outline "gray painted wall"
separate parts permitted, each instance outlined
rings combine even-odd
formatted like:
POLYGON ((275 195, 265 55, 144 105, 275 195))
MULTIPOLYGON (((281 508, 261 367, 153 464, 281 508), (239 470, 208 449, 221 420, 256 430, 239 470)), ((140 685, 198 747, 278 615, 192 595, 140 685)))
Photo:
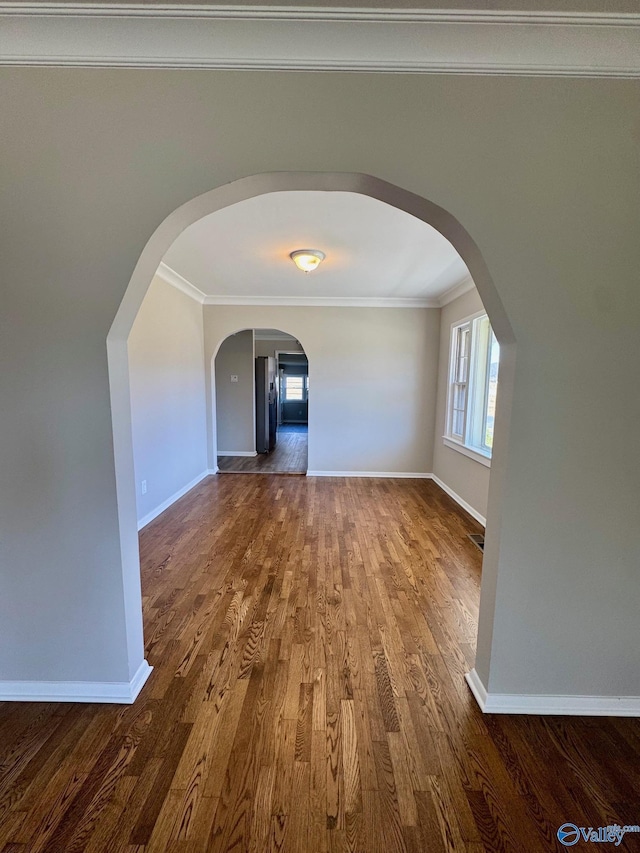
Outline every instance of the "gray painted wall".
MULTIPOLYGON (((439 336, 439 309, 336 308, 273 306, 204 306, 205 344, 207 363, 221 341, 235 329, 255 326, 257 322, 286 330, 299 340, 308 358, 311 393, 309 405, 309 446, 308 467, 310 471, 362 471, 426 473, 431 471, 439 336)), ((215 437, 211 434, 210 447, 215 447, 215 437)))
POLYGON ((490 469, 481 463, 445 445, 442 440, 445 430, 449 366, 451 325, 483 309, 483 304, 475 288, 446 305, 441 311, 436 420, 433 462, 433 473, 481 515, 486 518, 487 512, 490 469))
MULTIPOLYGON (((489 524, 501 532, 500 549, 487 549, 477 670, 491 690, 509 693, 640 695, 640 550, 637 533, 640 498, 640 456, 635 452, 640 401, 635 393, 640 326, 637 104, 637 81, 448 76, 6 68, 0 70, 0 109, 4 118, 1 244, 2 281, 0 472, 0 678, 104 681, 126 679, 143 654, 139 629, 128 624, 127 605, 137 581, 128 563, 123 575, 105 340, 142 250, 163 220, 186 200, 248 174, 295 169, 373 174, 437 202, 470 232, 487 264, 518 343, 510 437, 504 449, 502 510, 489 494, 489 524), (299 102, 313 102, 314 110, 300 122, 299 102)), ((257 316, 250 325, 271 326, 257 316)))
MULTIPOLYGON (((255 387, 253 331, 249 329, 232 335, 222 342, 215 358, 217 452, 229 454, 256 452, 255 421, 255 387), (238 382, 231 382, 231 375, 238 376, 238 382)), ((208 374, 210 378, 210 356, 207 360, 209 365, 208 374)))
POLYGON ((156 276, 144 300, 129 337, 129 359, 133 442, 138 522, 207 470, 204 350, 202 306, 156 276), (142 495, 141 484, 146 479, 147 493, 142 495))

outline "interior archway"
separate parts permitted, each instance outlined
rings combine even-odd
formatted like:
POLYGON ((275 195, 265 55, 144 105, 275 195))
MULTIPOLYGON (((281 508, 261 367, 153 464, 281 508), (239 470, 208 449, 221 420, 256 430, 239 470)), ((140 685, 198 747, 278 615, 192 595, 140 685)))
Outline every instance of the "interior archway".
MULTIPOLYGON (((368 196, 404 211, 432 226, 452 244, 467 266, 480 295, 501 348, 500 373, 500 389, 495 426, 495 447, 490 488, 476 667, 482 681, 488 681, 500 533, 500 507, 507 460, 510 415, 515 367, 515 341, 508 318, 479 249, 469 234, 453 215, 426 199, 375 177, 354 173, 309 173, 283 172, 261 174, 241 179, 203 194, 186 203, 169 215, 153 234, 141 255, 107 338, 121 550, 124 577, 128 634, 131 642, 138 642, 141 637, 141 608, 131 433, 131 416, 127 356, 127 339, 149 284, 167 250, 185 229, 208 214, 250 198, 279 191, 312 190, 330 192, 351 192, 368 196)), ((210 399, 206 411, 213 412, 210 399)))
POLYGON ((218 471, 229 473, 271 473, 306 474, 308 458, 307 452, 309 417, 308 379, 309 365, 305 348, 297 338, 281 329, 252 329, 239 329, 218 342, 211 360, 212 452, 218 471))

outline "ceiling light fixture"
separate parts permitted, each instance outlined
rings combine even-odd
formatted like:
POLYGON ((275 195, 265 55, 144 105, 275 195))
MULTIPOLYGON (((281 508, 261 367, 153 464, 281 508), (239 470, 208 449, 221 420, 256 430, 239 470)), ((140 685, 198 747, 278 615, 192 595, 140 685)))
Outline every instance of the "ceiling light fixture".
POLYGON ((290 257, 296 266, 302 271, 306 273, 316 269, 320 262, 326 258, 325 254, 321 251, 313 249, 302 249, 290 252, 290 257))

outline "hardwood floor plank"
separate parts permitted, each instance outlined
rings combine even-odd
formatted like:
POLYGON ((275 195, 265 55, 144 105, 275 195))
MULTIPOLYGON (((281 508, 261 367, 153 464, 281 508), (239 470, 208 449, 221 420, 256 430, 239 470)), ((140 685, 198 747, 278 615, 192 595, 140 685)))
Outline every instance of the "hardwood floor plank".
POLYGON ((403 826, 417 826, 417 810, 409 765, 410 762, 402 732, 398 731, 387 733, 387 739, 391 760, 400 817, 403 826))
POLYGON ((309 849, 321 853, 327 853, 329 846, 327 823, 327 779, 326 756, 326 734, 324 730, 312 730, 312 738, 310 772, 310 810, 309 849))
POLYGON ((218 730, 216 739, 211 745, 211 769, 205 780, 204 796, 208 798, 219 799, 225 778, 225 772, 228 765, 239 721, 250 680, 243 679, 238 681, 230 692, 218 730))
POLYGON ((258 779, 252 806, 251 823, 248 842, 247 853, 262 853, 266 848, 270 832, 272 816, 272 804, 275 775, 275 764, 267 767, 261 767, 258 775, 258 779))
POLYGON ((379 786, 380 798, 379 802, 381 811, 383 835, 387 849, 404 853, 407 849, 402 829, 402 822, 395 776, 388 741, 374 742, 374 752, 379 786))
POLYGON ((327 711, 326 730, 326 771, 327 829, 332 830, 344 828, 344 778, 342 772, 342 741, 340 735, 341 724, 340 715, 340 704, 336 704, 333 709, 327 711))
MULTIPOLYGON (((191 724, 176 723, 169 736, 170 746, 166 753, 158 772, 156 783, 144 805, 130 836, 130 844, 148 845, 169 790, 175 770, 187 743, 192 728, 191 724)), ((178 792, 174 792, 173 799, 177 801, 179 797, 178 792)), ((160 832, 160 838, 164 839, 164 834, 160 832)))
POLYGON ((344 807, 346 815, 351 815, 362 810, 360 766, 358 754, 358 745, 356 719, 353 700, 343 699, 341 703, 340 728, 340 736, 342 743, 342 773, 344 780, 344 807))

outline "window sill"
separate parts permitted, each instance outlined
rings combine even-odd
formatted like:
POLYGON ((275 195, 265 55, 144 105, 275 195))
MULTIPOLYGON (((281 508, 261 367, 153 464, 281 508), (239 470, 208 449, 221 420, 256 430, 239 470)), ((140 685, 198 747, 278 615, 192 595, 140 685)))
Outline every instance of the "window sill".
POLYGON ((460 442, 447 436, 443 436, 443 443, 448 447, 472 459, 489 468, 491 467, 491 457, 484 454, 463 444, 460 442))

